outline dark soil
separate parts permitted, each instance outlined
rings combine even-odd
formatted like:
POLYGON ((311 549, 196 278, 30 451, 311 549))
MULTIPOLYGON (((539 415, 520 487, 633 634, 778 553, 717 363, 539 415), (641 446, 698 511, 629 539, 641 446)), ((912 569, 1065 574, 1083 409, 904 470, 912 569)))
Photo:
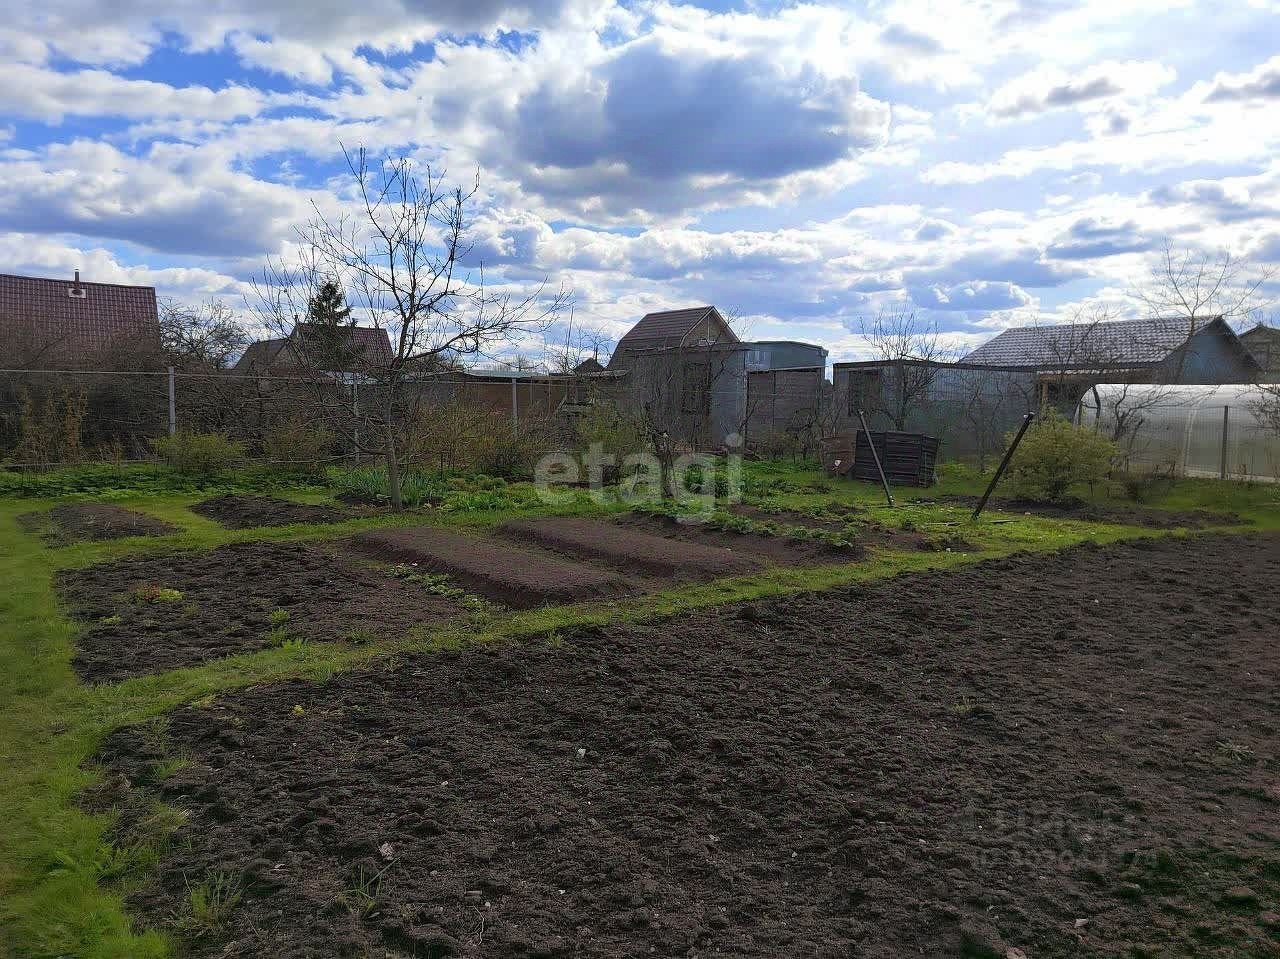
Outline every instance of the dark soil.
POLYGON ((211 519, 225 527, 234 529, 297 524, 314 524, 339 522, 351 518, 352 514, 339 508, 325 505, 306 504, 264 496, 246 495, 223 495, 196 504, 190 507, 193 512, 211 519))
POLYGON ((1208 536, 1003 558, 950 573, 919 574, 865 587, 721 608, 653 625, 578 632, 556 641, 405 657, 386 670, 343 673, 324 685, 293 682, 245 691, 172 714, 167 745, 130 729, 111 735, 99 757, 123 786, 189 812, 154 882, 129 900, 143 925, 165 925, 186 914, 190 886, 220 872, 236 879, 243 896, 221 928, 183 943, 195 957, 472 956, 994 957, 1157 956, 1276 956, 1280 882, 1280 538, 1208 536), (192 764, 157 786, 151 769, 163 755, 188 755, 192 764))
POLYGON ((750 572, 760 568, 760 561, 722 547, 674 539, 604 521, 578 518, 549 518, 506 522, 501 528, 502 533, 559 552, 668 579, 705 579, 750 572))
MULTIPOLYGON (((1077 500, 1062 504, 1050 504, 1016 498, 1012 499, 992 498, 982 514, 1004 512, 1035 515, 1058 519, 1091 521, 1167 530, 1179 528, 1200 529, 1211 526, 1244 525, 1252 522, 1234 513, 1222 513, 1206 510, 1169 510, 1126 504, 1097 504, 1077 500)), ((949 494, 935 498, 922 498, 914 502, 955 504, 973 508, 980 497, 966 494, 949 494)))
POLYGON ((85 681, 104 682, 199 663, 227 655, 262 649, 280 641, 280 634, 271 637, 273 611, 286 610, 285 634, 313 641, 339 640, 356 632, 400 635, 416 624, 437 622, 461 612, 457 603, 395 578, 387 571, 352 562, 313 546, 251 542, 225 546, 211 551, 134 557, 59 574, 59 588, 76 617, 86 622, 72 665, 85 681))
POLYGON ((147 514, 117 506, 99 503, 77 503, 56 506, 49 510, 23 514, 18 520, 27 531, 40 534, 49 546, 64 546, 83 541, 99 541, 139 536, 162 536, 179 532, 178 527, 147 514))
POLYGON ((795 540, 785 537, 774 537, 716 529, 707 524, 694 520, 686 522, 660 515, 628 514, 618 520, 619 524, 627 528, 639 529, 690 543, 724 548, 755 559, 778 565, 816 565, 855 561, 864 554, 860 543, 850 547, 838 547, 818 541, 795 540))
POLYGON ((518 546, 499 540, 432 527, 413 527, 365 532, 348 541, 357 549, 379 559, 390 559, 418 564, 423 570, 447 574, 463 586, 487 598, 514 608, 528 608, 546 604, 559 604, 624 594, 635 590, 638 585, 609 570, 602 570, 566 559, 546 551, 518 546))
POLYGON ((733 513, 764 522, 772 521, 781 525, 814 528, 834 532, 844 531, 852 526, 855 530, 859 541, 866 545, 898 549, 915 549, 929 551, 952 548, 957 550, 976 551, 976 547, 951 530, 941 527, 931 533, 899 529, 868 518, 866 512, 856 507, 841 507, 840 513, 825 513, 819 516, 796 510, 771 511, 747 505, 739 505, 730 509, 733 513))

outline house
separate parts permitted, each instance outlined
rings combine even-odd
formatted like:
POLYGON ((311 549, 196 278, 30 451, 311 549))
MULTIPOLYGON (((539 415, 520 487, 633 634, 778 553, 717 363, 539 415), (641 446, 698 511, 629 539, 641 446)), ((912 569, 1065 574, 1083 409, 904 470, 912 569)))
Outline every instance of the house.
POLYGON ((821 346, 791 341, 742 342, 716 307, 708 305, 646 314, 619 340, 606 369, 627 373, 624 395, 647 412, 683 446, 691 448, 719 447, 736 435, 748 444, 764 444, 780 434, 814 429, 821 408, 827 353, 821 346))
POLYGON ((395 358, 387 331, 381 328, 298 322, 288 337, 261 340, 250 344, 233 368, 234 373, 284 374, 308 369, 334 373, 367 373, 386 366, 395 358))
POLYGON ((1280 379, 1280 328, 1267 326, 1260 323, 1239 336, 1240 340, 1258 362, 1265 379, 1270 380, 1280 379))
POLYGON ((7 368, 44 369, 99 367, 109 369, 140 369, 148 365, 160 351, 160 329, 155 288, 82 281, 78 270, 72 280, 0 274, 0 364, 7 368))
POLYGON ((1259 363, 1221 316, 1192 319, 1182 318, 1161 318, 1007 329, 961 359, 964 364, 1028 369, 1036 372, 1041 401, 1072 410, 1085 390, 1095 383, 1105 382, 1198 385, 1252 382, 1260 371, 1259 363))

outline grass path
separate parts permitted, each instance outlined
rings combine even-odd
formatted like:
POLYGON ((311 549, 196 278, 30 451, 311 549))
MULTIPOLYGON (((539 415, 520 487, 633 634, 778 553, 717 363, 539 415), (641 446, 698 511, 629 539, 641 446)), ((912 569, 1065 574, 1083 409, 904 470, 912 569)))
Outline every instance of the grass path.
MULTIPOLYGON (((1053 521, 1019 516, 962 528, 965 536, 983 548, 974 554, 879 551, 863 562, 810 569, 778 569, 601 604, 586 604, 483 617, 368 644, 314 643, 295 649, 277 648, 94 688, 82 685, 69 667, 77 628, 65 617, 51 586, 56 572, 136 552, 210 547, 243 540, 329 538, 370 527, 424 522, 424 516, 379 516, 324 526, 227 531, 185 509, 196 496, 164 496, 116 503, 148 511, 181 527, 177 535, 49 549, 16 525, 19 513, 52 505, 54 500, 0 500, 0 903, 0 945, 16 956, 145 959, 172 955, 171 943, 155 932, 135 934, 123 909, 122 892, 147 859, 112 847, 105 837, 111 817, 88 815, 77 804, 77 796, 96 779, 82 764, 110 730, 156 717, 178 705, 228 690, 293 677, 326 680, 336 672, 402 652, 471 643, 546 637, 579 626, 641 621, 729 602, 836 587, 916 570, 953 567, 1020 550, 1054 550, 1088 539, 1103 542, 1150 533, 1133 527, 1053 521)), ((961 523, 965 512, 940 506, 908 506, 908 514, 922 523, 961 523)), ((483 525, 515 515, 509 512, 439 516, 450 524, 483 525)), ((1263 510, 1254 517, 1265 527, 1280 527, 1280 511, 1263 510)), ((783 497, 790 506, 832 496, 806 493, 783 497)), ((839 498, 866 502, 875 493, 858 489, 839 498)), ((564 512, 598 512, 582 503, 564 512)))

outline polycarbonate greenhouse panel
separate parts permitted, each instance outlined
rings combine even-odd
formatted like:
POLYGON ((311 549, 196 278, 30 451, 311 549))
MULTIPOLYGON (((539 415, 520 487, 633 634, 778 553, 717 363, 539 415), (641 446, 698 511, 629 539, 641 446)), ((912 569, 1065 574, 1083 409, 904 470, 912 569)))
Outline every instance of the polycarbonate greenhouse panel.
POLYGON ((1079 422, 1117 438, 1126 461, 1134 468, 1167 468, 1182 476, 1280 482, 1280 431, 1267 427, 1261 413, 1268 404, 1280 404, 1280 398, 1265 388, 1250 385, 1184 386, 1101 384, 1084 396, 1079 407, 1079 422))

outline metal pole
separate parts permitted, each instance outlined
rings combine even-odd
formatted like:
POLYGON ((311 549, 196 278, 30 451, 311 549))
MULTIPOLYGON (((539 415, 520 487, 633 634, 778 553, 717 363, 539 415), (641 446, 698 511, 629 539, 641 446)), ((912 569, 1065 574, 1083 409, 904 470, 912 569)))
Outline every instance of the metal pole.
POLYGON ((1035 413, 1030 411, 1024 414, 1023 422, 1010 445, 1006 451, 990 483, 986 489, 972 515, 971 519, 976 521, 983 510, 991 494, 1002 477, 1025 433, 1035 417, 1035 413))
MULTIPOLYGON (((874 462, 889 506, 893 507, 894 503, 890 488, 871 434, 868 428, 863 410, 859 409, 858 414, 863 430, 867 437, 868 444, 871 450, 874 462)), ((856 461, 856 439, 855 437, 854 450, 856 461)))
POLYGON ((1228 475, 1228 438, 1229 416, 1229 406, 1224 405, 1223 412, 1220 463, 1220 479, 1225 480, 1228 475))
POLYGON ((518 400, 517 381, 515 377, 511 377, 511 412, 513 433, 518 431, 518 400))
POLYGON ((175 381, 175 369, 171 365, 168 369, 168 432, 171 437, 176 434, 176 404, 175 381))

